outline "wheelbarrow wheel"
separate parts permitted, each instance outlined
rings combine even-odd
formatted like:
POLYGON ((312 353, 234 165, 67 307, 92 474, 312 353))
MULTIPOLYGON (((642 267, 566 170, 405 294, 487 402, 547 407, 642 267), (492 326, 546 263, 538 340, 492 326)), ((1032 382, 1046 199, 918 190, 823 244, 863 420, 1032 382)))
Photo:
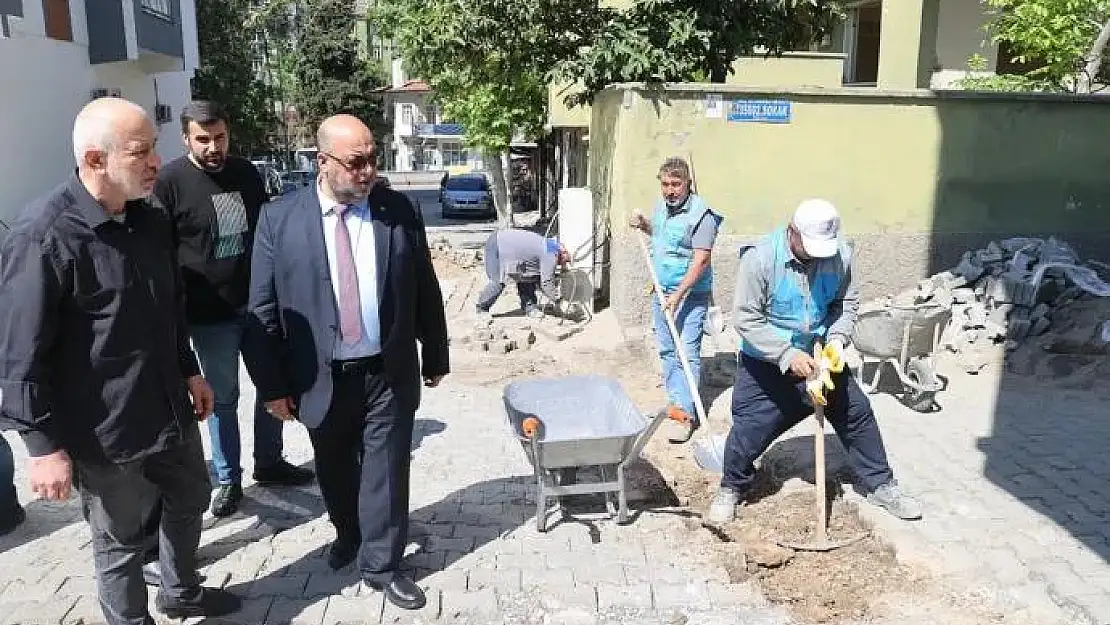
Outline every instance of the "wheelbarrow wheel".
MULTIPOLYGON (((909 389, 905 394, 903 400, 903 404, 916 412, 923 413, 928 413, 935 412, 939 407, 935 400, 936 391, 929 390, 909 389)), ((920 377, 915 370, 910 370, 906 376, 916 384, 923 385, 920 377)))

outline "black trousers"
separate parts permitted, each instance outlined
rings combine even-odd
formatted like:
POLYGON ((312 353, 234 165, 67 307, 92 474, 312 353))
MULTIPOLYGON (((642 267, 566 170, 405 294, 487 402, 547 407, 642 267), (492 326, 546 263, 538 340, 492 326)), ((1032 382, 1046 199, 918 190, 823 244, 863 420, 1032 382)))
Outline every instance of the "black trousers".
POLYGON ((151 520, 158 522, 157 537, 162 582, 161 591, 171 598, 194 600, 201 591, 197 569, 196 555, 202 528, 202 516, 209 503, 211 487, 198 426, 194 422, 185 429, 183 440, 173 447, 139 460, 123 464, 95 464, 74 460, 77 486, 81 497, 83 514, 90 527, 99 600, 108 625, 150 625, 154 623, 147 610, 147 592, 142 573, 142 565, 150 547, 151 520))
MULTIPOLYGON (((721 485, 744 494, 755 477, 754 462, 776 438, 813 413, 803 381, 780 372, 777 366, 762 360, 741 354, 732 400, 732 424, 724 451, 724 468, 721 485)), ((849 462, 866 493, 890 481, 893 477, 878 426, 868 398, 846 369, 843 374, 833 375, 834 389, 826 394, 827 404, 825 414, 847 451, 849 462)))
POLYGON ((376 357, 342 372, 338 368, 333 371, 334 389, 329 409, 322 423, 309 431, 314 451, 318 482, 331 520, 336 529, 338 540, 359 544, 358 566, 363 580, 386 584, 393 578, 401 561, 408 537, 410 462, 414 414, 400 409, 382 368, 381 357, 376 357))

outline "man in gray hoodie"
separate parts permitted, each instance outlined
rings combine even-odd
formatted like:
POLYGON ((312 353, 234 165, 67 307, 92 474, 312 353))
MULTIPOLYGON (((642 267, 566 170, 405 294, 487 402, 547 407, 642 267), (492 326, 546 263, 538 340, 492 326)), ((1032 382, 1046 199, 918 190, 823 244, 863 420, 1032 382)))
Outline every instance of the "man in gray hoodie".
POLYGON ((562 300, 557 272, 558 266, 567 264, 569 257, 565 248, 555 239, 549 239, 530 231, 511 228, 494 232, 486 241, 484 253, 485 268, 489 282, 480 294, 477 303, 477 313, 486 314, 502 293, 507 280, 515 281, 523 312, 530 317, 540 316, 536 291, 540 291, 559 307, 560 314, 566 314, 567 303, 562 300))

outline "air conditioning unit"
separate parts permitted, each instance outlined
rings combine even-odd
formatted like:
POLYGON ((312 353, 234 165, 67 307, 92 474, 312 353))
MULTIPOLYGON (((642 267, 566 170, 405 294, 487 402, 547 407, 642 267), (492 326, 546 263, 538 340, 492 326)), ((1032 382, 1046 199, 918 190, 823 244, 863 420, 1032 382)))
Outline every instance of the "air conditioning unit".
POLYGON ((93 100, 104 97, 122 97, 122 93, 121 89, 115 88, 98 88, 91 91, 91 98, 93 100))
POLYGON ((162 104, 157 104, 155 107, 155 113, 156 123, 161 124, 170 123, 172 120, 172 109, 170 105, 162 104))

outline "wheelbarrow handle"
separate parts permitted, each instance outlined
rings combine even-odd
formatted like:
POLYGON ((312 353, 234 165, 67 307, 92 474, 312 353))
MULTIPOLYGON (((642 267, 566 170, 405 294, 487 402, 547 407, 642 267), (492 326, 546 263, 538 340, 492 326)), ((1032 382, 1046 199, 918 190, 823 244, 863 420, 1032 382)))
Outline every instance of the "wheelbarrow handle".
POLYGON ((521 423, 521 428, 525 437, 531 439, 537 434, 541 426, 541 422, 538 417, 531 415, 524 418, 521 423))

